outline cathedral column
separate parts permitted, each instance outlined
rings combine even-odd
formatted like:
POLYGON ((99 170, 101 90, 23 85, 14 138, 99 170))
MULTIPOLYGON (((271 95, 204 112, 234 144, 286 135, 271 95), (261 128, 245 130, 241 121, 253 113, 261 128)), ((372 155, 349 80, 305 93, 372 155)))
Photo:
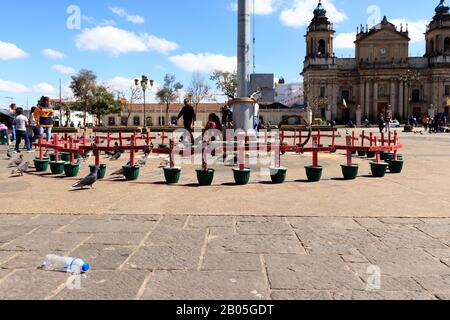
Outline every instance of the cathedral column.
POLYGON ((359 104, 361 108, 363 118, 364 117, 366 117, 365 110, 365 81, 361 79, 360 82, 360 93, 359 104))
POLYGON ((337 119, 339 115, 338 114, 338 104, 339 88, 337 82, 337 80, 335 80, 334 82, 333 80, 332 91, 332 114, 334 119, 337 119))
POLYGON ((407 118, 412 115, 412 110, 410 110, 409 92, 409 87, 411 87, 407 84, 405 84, 404 89, 404 114, 406 118, 407 118))
POLYGON ((399 84, 399 95, 398 110, 400 119, 404 119, 405 115, 404 114, 404 83, 400 81, 399 84))
POLYGON ((369 119, 370 119, 370 92, 371 83, 370 81, 366 81, 366 86, 365 91, 366 89, 365 98, 365 104, 364 109, 365 117, 369 119))
POLYGON ((375 120, 378 119, 378 83, 376 82, 374 82, 373 87, 373 117, 375 120))
POLYGON ((395 81, 391 80, 391 84, 390 99, 391 111, 392 113, 391 115, 394 119, 396 116, 395 100, 396 92, 396 85, 395 81))

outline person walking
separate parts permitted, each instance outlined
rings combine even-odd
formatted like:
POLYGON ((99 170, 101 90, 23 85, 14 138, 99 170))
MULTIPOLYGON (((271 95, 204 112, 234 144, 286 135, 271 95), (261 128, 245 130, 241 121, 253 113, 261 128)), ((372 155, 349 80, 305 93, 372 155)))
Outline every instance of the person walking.
POLYGON ((426 133, 427 130, 428 132, 428 127, 430 123, 430 118, 427 114, 423 119, 423 125, 426 133))
POLYGON ((31 128, 32 133, 31 131, 30 142, 31 144, 35 142, 39 139, 40 133, 40 129, 38 125, 38 120, 35 114, 37 108, 36 107, 32 107, 30 113, 29 119, 29 123, 31 128))
POLYGON ((14 120, 14 124, 16 128, 16 142, 15 149, 14 153, 20 153, 20 146, 22 139, 25 141, 25 147, 28 153, 31 153, 32 151, 30 142, 29 137, 27 133, 27 127, 29 124, 29 122, 26 116, 24 116, 24 112, 22 108, 17 108, 16 111, 16 117, 14 120))
POLYGON ((40 134, 44 134, 45 132, 46 137, 46 141, 50 141, 53 125, 53 121, 54 111, 50 104, 50 98, 46 97, 42 97, 40 101, 41 101, 40 105, 36 108, 35 112, 38 116, 38 122, 40 129, 40 134))
POLYGON ((178 121, 183 117, 184 129, 190 133, 192 144, 193 142, 193 137, 192 133, 193 125, 196 120, 196 115, 195 110, 190 103, 190 99, 185 98, 187 99, 184 99, 184 106, 180 112, 177 118, 177 122, 178 121))
POLYGON ((380 133, 383 133, 385 126, 385 120, 382 114, 381 116, 380 114, 378 123, 379 127, 380 133))
POLYGON ((12 125, 11 129, 12 137, 11 141, 14 142, 16 139, 16 126, 14 125, 14 121, 17 115, 16 111, 17 109, 17 108, 16 104, 12 103, 10 106, 10 114, 12 121, 12 125))
POLYGON ((386 117, 385 121, 386 129, 386 133, 389 133, 391 128, 391 116, 389 113, 386 117))

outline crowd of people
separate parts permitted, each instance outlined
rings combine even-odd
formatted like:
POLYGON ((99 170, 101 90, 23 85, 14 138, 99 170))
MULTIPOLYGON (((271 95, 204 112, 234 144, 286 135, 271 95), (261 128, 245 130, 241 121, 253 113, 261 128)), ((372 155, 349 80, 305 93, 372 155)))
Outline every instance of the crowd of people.
POLYGON ((22 107, 18 107, 14 103, 10 105, 9 114, 9 123, 0 123, 0 132, 12 131, 6 138, 8 144, 15 143, 14 148, 14 153, 21 153, 21 144, 24 143, 23 149, 29 153, 33 152, 32 144, 38 140, 41 135, 43 135, 47 141, 50 141, 53 125, 54 110, 50 103, 50 97, 42 97, 38 102, 36 106, 32 107, 28 115, 25 115, 25 111, 22 107))

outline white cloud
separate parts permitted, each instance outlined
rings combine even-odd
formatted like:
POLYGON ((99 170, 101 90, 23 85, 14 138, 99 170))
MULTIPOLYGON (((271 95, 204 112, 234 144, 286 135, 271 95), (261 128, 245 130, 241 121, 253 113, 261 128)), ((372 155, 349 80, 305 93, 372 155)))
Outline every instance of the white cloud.
POLYGON ((14 44, 6 42, 0 41, 0 60, 7 60, 23 58, 27 57, 28 55, 27 53, 18 47, 14 44))
MULTIPOLYGON (((252 13, 255 8, 254 13, 258 15, 269 15, 275 12, 278 8, 282 1, 283 0, 256 0, 255 3, 254 9, 253 8, 253 1, 250 1, 250 9, 252 13)), ((233 11, 237 11, 238 8, 237 3, 238 2, 234 2, 230 4, 228 8, 233 11)))
MULTIPOLYGON (((112 79, 102 82, 102 85, 106 86, 116 94, 119 92, 125 94, 125 98, 129 98, 130 94, 130 90, 134 85, 134 79, 130 79, 126 77, 121 76, 117 76, 112 79)), ((146 93, 146 98, 148 103, 152 103, 156 102, 155 94, 160 87, 160 85, 158 82, 154 82, 153 88, 149 87, 146 93)), ((141 103, 141 101, 135 101, 135 103, 141 103)))
POLYGON ((18 94, 23 93, 27 93, 32 91, 29 88, 22 84, 10 81, 8 81, 0 79, 0 92, 13 93, 18 94))
POLYGON ((400 19, 394 19, 390 21, 392 23, 397 26, 397 27, 399 31, 402 23, 404 31, 406 28, 406 24, 408 24, 409 34, 410 39, 411 37, 411 43, 417 43, 425 40, 425 36, 424 34, 426 31, 426 27, 428 23, 426 20, 412 21, 408 21, 407 19, 404 18, 400 19))
POLYGON ((115 14, 120 17, 124 18, 129 22, 133 23, 134 24, 141 24, 145 23, 145 19, 143 17, 136 15, 135 15, 128 13, 126 9, 119 7, 110 7, 109 9, 115 14))
POLYGON ((63 65, 57 64, 58 65, 54 65, 50 68, 58 72, 65 75, 70 75, 75 73, 75 69, 71 67, 63 65))
POLYGON ((63 59, 65 56, 65 54, 59 51, 49 48, 48 48, 41 51, 43 55, 47 56, 48 58, 55 59, 63 59))
MULTIPOLYGON (((288 27, 297 28, 308 26, 311 21, 313 17, 313 11, 317 6, 318 0, 292 0, 291 6, 281 12, 280 17, 282 24, 288 27)), ((327 15, 332 23, 338 23, 346 20, 347 16, 345 12, 337 9, 332 0, 323 0, 322 2, 325 9, 327 11, 327 15)))
POLYGON ((334 48, 339 49, 354 49, 355 47, 354 41, 356 40, 356 33, 342 33, 335 37, 334 42, 334 48))
POLYGON ((57 93, 57 89, 53 86, 52 85, 45 82, 41 83, 40 83, 33 86, 33 91, 37 92, 40 94, 50 96, 50 95, 54 95, 57 93))
POLYGON ((178 44, 146 33, 138 34, 124 30, 111 26, 105 26, 88 29, 84 29, 81 34, 77 36, 76 41, 77 48, 90 51, 104 51, 109 52, 115 56, 131 52, 139 52, 156 51, 165 54, 178 48, 178 44))
POLYGON ((187 53, 182 55, 173 56, 169 58, 170 61, 183 70, 190 72, 196 72, 207 73, 211 72, 215 70, 219 70, 232 72, 236 70, 237 66, 237 57, 228 57, 223 55, 219 55, 208 53, 192 54, 194 53, 187 53))

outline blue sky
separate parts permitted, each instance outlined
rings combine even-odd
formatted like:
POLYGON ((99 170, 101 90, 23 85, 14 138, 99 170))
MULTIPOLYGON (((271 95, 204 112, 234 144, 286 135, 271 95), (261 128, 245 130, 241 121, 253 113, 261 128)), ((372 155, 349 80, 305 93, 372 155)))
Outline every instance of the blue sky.
MULTIPOLYGON (((2 2, 0 14, 0 107, 6 106, 10 100, 4 97, 13 97, 18 104, 26 106, 27 98, 30 106, 42 95, 58 96, 59 78, 63 85, 63 96, 71 95, 67 88, 72 73, 84 68, 93 70, 98 76, 100 82, 105 82, 114 90, 126 90, 133 79, 145 73, 159 84, 166 73, 174 74, 187 87, 195 69, 208 77, 212 70, 218 68, 229 70, 235 68, 236 44, 236 23, 235 0, 126 0, 57 0, 17 0, 2 2), (77 14, 67 14, 68 8, 74 5, 80 9, 80 29, 77 28, 77 14)), ((297 82, 301 80, 299 75, 305 54, 304 34, 318 0, 255 0, 257 46, 256 51, 257 58, 256 67, 257 72, 270 72, 291 82, 297 82)), ((324 5, 336 29, 335 53, 339 56, 354 56, 352 45, 357 26, 381 19, 385 15, 397 24, 408 22, 412 41, 410 47, 410 56, 423 55, 425 46, 422 33, 433 16, 438 0, 418 1, 398 0, 394 1, 380 0, 324 0, 324 5)))

